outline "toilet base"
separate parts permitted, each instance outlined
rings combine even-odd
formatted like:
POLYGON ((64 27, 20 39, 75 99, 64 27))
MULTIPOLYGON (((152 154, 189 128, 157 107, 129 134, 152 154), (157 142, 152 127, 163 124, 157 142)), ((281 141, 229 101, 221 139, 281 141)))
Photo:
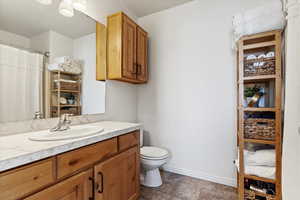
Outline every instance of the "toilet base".
POLYGON ((162 181, 160 173, 159 168, 155 168, 157 169, 150 170, 146 170, 142 176, 141 179, 141 183, 143 186, 150 187, 158 187, 162 185, 162 181))

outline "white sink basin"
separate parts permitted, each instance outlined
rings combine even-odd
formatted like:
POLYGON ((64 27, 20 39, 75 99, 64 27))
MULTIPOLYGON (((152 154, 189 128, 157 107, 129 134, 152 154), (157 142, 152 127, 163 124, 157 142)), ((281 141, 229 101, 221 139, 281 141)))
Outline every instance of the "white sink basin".
POLYGON ((74 126, 72 127, 68 130, 64 131, 50 132, 49 130, 37 132, 33 136, 29 137, 30 140, 35 141, 53 141, 64 140, 80 138, 95 135, 101 133, 104 129, 100 127, 96 126, 85 125, 81 126, 74 126))

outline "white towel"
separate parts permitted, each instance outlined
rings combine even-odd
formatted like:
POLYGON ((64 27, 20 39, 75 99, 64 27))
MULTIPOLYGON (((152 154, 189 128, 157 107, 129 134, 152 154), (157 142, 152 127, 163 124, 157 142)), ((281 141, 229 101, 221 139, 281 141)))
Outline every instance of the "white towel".
POLYGON ((245 150, 244 153, 244 161, 246 165, 253 166, 262 166, 275 167, 276 154, 274 149, 268 149, 264 150, 260 150, 253 152, 245 150))
POLYGON ((253 9, 245 11, 245 12, 234 15, 233 20, 234 43, 241 37, 245 35, 249 35, 262 32, 278 29, 283 29, 285 25, 285 18, 282 4, 281 0, 275 0, 269 3, 268 3, 263 6, 253 9))
MULTIPOLYGON (((276 172, 276 168, 275 167, 261 166, 252 166, 246 165, 245 164, 244 169, 245 174, 250 175, 252 175, 265 178, 271 179, 275 179, 276 172)), ((239 160, 237 160, 236 159, 235 164, 239 172, 239 160)))
POLYGON ((61 64, 55 63, 51 63, 53 64, 48 64, 48 67, 47 67, 49 71, 57 71, 55 70, 61 71, 62 69, 62 68, 61 64))
POLYGON ((54 58, 54 63, 63 64, 67 64, 71 63, 72 60, 70 56, 61 56, 63 57, 58 57, 54 58))

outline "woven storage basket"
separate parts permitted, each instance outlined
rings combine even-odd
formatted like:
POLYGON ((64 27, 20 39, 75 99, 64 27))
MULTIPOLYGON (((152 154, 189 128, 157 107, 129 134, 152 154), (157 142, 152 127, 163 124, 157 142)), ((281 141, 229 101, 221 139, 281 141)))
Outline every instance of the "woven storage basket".
POLYGON ((60 89, 63 90, 69 90, 78 91, 79 89, 79 84, 77 83, 61 82, 54 84, 54 88, 57 89, 58 89, 58 84, 60 84, 60 89))
POLYGON ((255 66, 252 64, 245 64, 244 71, 244 76, 246 77, 250 76, 267 75, 271 75, 275 74, 275 62, 270 61, 268 62, 264 62, 266 63, 262 66, 255 66))
POLYGON ((248 118, 250 119, 245 119, 244 124, 244 135, 246 139, 256 139, 271 140, 275 140, 275 121, 274 119, 270 119, 252 118, 248 118))
MULTIPOLYGON (((77 110, 77 108, 72 108, 68 110, 61 110, 60 112, 61 116, 63 114, 69 114, 78 115, 79 113, 77 110)), ((53 116, 58 117, 58 111, 57 110, 53 110, 52 113, 53 116)))
POLYGON ((255 192, 249 190, 245 190, 244 195, 244 200, 255 200, 255 195, 256 197, 255 192))
MULTIPOLYGON (((244 200, 257 200, 256 195, 254 191, 248 190, 245 189, 244 198, 244 200)), ((266 198, 266 200, 275 200, 275 197, 270 195, 267 195, 266 198)))

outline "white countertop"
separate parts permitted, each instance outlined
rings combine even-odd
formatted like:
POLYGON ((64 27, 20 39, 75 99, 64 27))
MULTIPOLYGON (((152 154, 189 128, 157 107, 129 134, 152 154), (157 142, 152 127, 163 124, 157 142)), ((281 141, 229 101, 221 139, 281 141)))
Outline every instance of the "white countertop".
POLYGON ((20 166, 26 164, 46 158, 53 156, 78 148, 95 143, 118 136, 141 128, 140 124, 129 123, 108 121, 102 121, 104 122, 93 123, 89 125, 104 127, 104 131, 98 134, 91 136, 82 138, 66 140, 58 141, 46 141, 40 142, 36 141, 32 141, 28 139, 32 134, 37 134, 34 132, 32 132, 8 136, 0 137, 0 172, 20 166))

